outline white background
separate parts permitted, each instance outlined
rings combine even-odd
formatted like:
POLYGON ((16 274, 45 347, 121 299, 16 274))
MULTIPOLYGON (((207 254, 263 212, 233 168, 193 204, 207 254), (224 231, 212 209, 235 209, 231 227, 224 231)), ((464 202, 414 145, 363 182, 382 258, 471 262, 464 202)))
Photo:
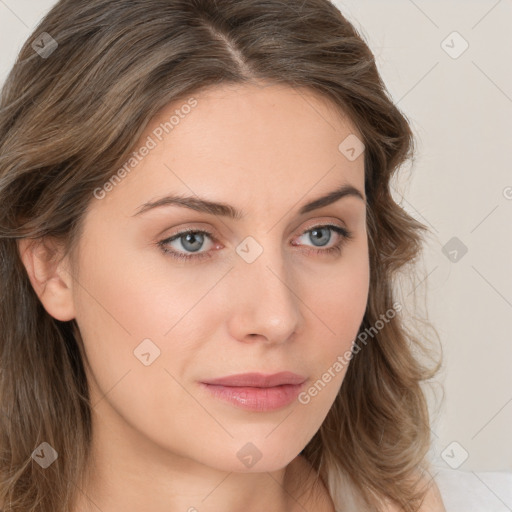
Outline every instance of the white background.
MULTIPOLYGON (((436 454, 440 462, 454 464, 468 453, 468 457, 460 468, 466 470, 512 470, 512 80, 512 1, 369 1, 353 0, 336 3, 362 33, 376 57, 379 69, 393 98, 412 123, 418 142, 417 160, 399 190, 404 196, 403 207, 433 230, 425 254, 424 281, 421 285, 427 295, 428 310, 442 341, 445 364, 439 378, 445 389, 446 397, 432 428, 436 454), (455 30, 469 43, 467 50, 454 60, 440 45, 455 30), (449 261, 441 249, 453 237, 457 237, 469 250, 456 262, 449 261), (455 440, 458 444, 443 452, 455 440)), ((445 44, 458 48, 459 42, 451 36, 445 44)))

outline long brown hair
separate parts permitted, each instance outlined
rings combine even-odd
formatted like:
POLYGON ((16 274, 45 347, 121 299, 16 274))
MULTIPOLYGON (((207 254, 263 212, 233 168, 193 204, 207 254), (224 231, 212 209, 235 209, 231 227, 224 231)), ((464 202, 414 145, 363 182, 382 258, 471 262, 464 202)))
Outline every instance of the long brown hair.
POLYGON ((323 95, 348 116, 363 136, 371 278, 367 308, 360 332, 372 332, 371 340, 351 359, 341 390, 321 427, 302 452, 327 487, 338 511, 349 506, 349 499, 368 510, 381 510, 383 498, 394 501, 406 511, 416 510, 425 492, 418 489, 417 468, 427 467, 426 455, 430 445, 429 414, 422 383, 434 376, 441 363, 430 369, 418 358, 417 349, 430 353, 424 339, 406 327, 404 316, 396 314, 376 330, 376 322, 397 302, 393 284, 401 271, 417 260, 427 228, 392 200, 390 180, 396 171, 414 152, 414 136, 406 118, 393 103, 379 75, 373 55, 358 32, 329 0, 61 0, 51 9, 23 46, 2 90, 0 101, 0 362, 0 504, 11 512, 62 512, 72 510, 87 465, 91 435, 91 409, 83 363, 83 347, 76 321, 60 322, 46 312, 33 289, 20 258, 17 239, 45 240, 47 236, 61 240, 71 252, 79 238, 83 217, 96 189, 103 186, 124 163, 152 117, 165 105, 221 83, 245 83, 258 80, 309 88, 323 95), (43 472, 31 455, 45 441, 58 452, 58 459, 43 472))

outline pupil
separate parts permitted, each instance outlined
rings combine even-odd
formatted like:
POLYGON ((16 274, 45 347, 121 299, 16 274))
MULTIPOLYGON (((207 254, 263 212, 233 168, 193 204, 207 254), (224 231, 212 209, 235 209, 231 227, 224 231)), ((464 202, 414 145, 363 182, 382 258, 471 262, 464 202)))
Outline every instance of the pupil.
POLYGON ((311 232, 314 237, 316 240, 324 238, 325 239, 324 242, 328 242, 330 237, 329 233, 327 229, 328 228, 322 228, 320 229, 316 228, 311 232), (327 233, 325 236, 322 236, 322 231, 324 231, 324 234, 327 233))
POLYGON ((188 248, 186 246, 187 250, 194 251, 192 252, 199 250, 201 245, 201 241, 202 235, 198 234, 190 233, 184 236, 186 241, 185 244, 191 242, 193 246, 188 248))

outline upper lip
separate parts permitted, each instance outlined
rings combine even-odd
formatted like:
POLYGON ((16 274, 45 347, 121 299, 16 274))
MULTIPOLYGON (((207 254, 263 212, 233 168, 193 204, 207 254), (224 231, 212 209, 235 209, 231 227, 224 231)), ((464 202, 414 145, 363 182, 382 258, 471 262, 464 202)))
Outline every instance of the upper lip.
POLYGON ((285 371, 269 375, 258 373, 249 373, 233 375, 206 381, 202 381, 206 384, 239 387, 245 386, 250 387, 259 387, 263 388, 289 384, 295 385, 302 384, 307 378, 289 371, 285 371))

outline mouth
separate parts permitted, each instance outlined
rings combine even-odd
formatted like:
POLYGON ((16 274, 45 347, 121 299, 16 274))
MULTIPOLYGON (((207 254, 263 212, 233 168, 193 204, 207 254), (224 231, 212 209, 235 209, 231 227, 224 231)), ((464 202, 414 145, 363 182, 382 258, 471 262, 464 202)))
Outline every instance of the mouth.
POLYGON ((294 401, 306 382, 307 378, 291 372, 282 372, 272 375, 267 375, 256 373, 240 374, 207 381, 199 383, 213 397, 243 409, 258 412, 274 411, 286 407, 294 401))

